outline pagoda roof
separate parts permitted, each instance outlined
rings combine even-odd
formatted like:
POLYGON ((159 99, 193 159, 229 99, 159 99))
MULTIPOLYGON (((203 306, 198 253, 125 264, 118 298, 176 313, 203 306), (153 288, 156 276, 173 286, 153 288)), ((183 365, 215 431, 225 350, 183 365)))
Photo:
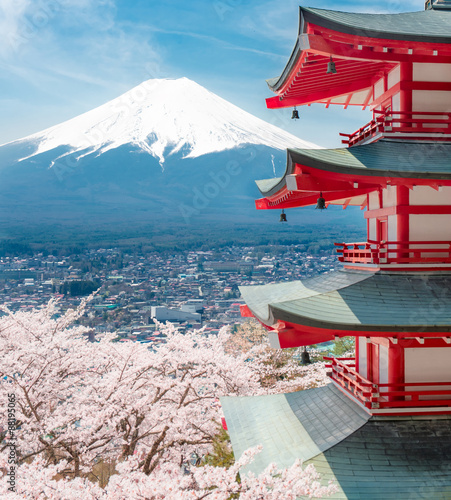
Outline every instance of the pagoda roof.
POLYGON ((345 270, 305 280, 258 286, 250 286, 240 287, 241 294, 252 314, 266 326, 275 327, 280 322, 301 326, 297 345, 307 345, 315 342, 315 328, 318 335, 317 343, 333 338, 332 332, 346 332, 365 335, 365 332, 396 332, 401 334, 421 331, 423 335, 428 332, 451 332, 451 296, 443 294, 443 290, 451 290, 451 274, 436 275, 394 274, 380 272, 374 273, 345 270), (417 314, 425 310, 434 310, 433 314, 417 314), (305 328, 305 343, 301 328, 305 328))
POLYGON ((351 148, 323 149, 293 149, 289 151, 293 162, 333 172, 373 176, 402 177, 451 179, 451 144, 426 143, 422 141, 396 141, 383 139, 373 143, 355 146, 351 148))
POLYGON ((319 102, 330 104, 372 106, 373 97, 371 92, 373 81, 402 62, 449 63, 451 52, 451 10, 430 10, 391 14, 374 14, 341 12, 321 9, 300 7, 299 33, 294 48, 287 64, 280 76, 267 80, 268 87, 278 95, 267 100, 267 107, 272 108, 288 107, 319 102), (331 75, 326 73, 328 62, 332 55, 336 66, 337 74, 331 75))
POLYGON ((258 475, 272 462, 282 468, 291 466, 296 458, 303 459, 304 467, 312 463, 321 476, 321 483, 327 485, 329 480, 335 481, 339 491, 331 497, 342 500, 372 500, 427 497, 433 499, 448 499, 451 494, 451 419, 444 417, 421 417, 369 418, 358 405, 342 394, 338 388, 329 384, 328 386, 287 394, 252 397, 224 397, 221 401, 235 456, 239 457, 249 447, 263 445, 262 452, 244 469, 258 475))
POLYGON ((301 19, 309 23, 343 33, 372 38, 415 41, 446 43, 451 43, 451 16, 449 11, 441 10, 428 10, 390 14, 353 13, 313 8, 300 7, 301 19))
POLYGON ((368 413, 331 384, 315 390, 307 390, 286 394, 243 397, 220 397, 221 405, 224 412, 234 451, 238 458, 248 447, 256 446, 256 441, 260 440, 260 444, 266 442, 264 453, 259 454, 248 468, 255 472, 262 472, 267 465, 268 455, 273 455, 280 467, 290 467, 296 459, 309 460, 334 446, 351 435, 364 425, 371 418, 368 413), (251 427, 252 431, 241 423, 249 418, 254 419, 257 425, 251 427), (284 453, 277 456, 277 450, 284 447, 284 453), (334 408, 334 411, 323 411, 327 408, 334 408), (280 419, 281 415, 285 416, 282 424, 280 419), (269 444, 267 436, 272 436, 269 444))
POLYGON ((288 149, 287 167, 283 176, 255 181, 264 198, 256 201, 257 208, 289 208, 293 206, 305 206, 315 204, 319 192, 328 193, 326 199, 330 203, 343 204, 343 200, 351 199, 351 204, 361 205, 365 193, 373 191, 386 184, 388 179, 394 185, 398 184, 409 185, 419 184, 436 186, 440 181, 445 184, 451 183, 451 144, 432 142, 383 139, 373 143, 354 146, 350 148, 324 149, 288 149), (354 188, 352 183, 357 183, 358 187, 354 188), (281 194, 287 195, 281 200, 281 194), (268 205, 274 201, 273 207, 268 205))

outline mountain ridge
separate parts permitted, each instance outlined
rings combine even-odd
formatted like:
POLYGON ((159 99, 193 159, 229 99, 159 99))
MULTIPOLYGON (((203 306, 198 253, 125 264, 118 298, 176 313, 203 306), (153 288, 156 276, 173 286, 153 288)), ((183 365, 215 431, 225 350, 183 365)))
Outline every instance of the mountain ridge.
POLYGON ((163 165, 169 156, 185 151, 183 158, 195 158, 203 155, 241 147, 245 144, 264 145, 280 150, 290 147, 300 147, 313 148, 318 147, 256 117, 232 104, 187 78, 174 79, 152 79, 144 82, 116 98, 76 117, 23 138, 7 143, 2 146, 20 143, 36 143, 36 151, 17 160, 22 161, 62 146, 68 146, 68 151, 57 157, 56 161, 73 154, 76 161, 93 154, 102 154, 125 144, 130 144, 151 155, 163 165))
MULTIPOLYGON (((115 99, 77 117, 21 139, 0 146, 0 229, 30 226, 34 229, 51 225, 58 227, 81 226, 86 231, 114 225, 129 228, 143 224, 155 227, 155 234, 165 226, 189 232, 188 227, 215 228, 237 221, 241 224, 278 224, 278 213, 270 210, 256 211, 254 200, 260 196, 254 180, 281 176, 286 167, 286 147, 317 147, 253 116, 187 79, 147 81, 115 99)), ((328 217, 317 217, 316 210, 298 209, 288 212, 289 222, 301 224, 320 224, 350 217, 351 209, 344 212, 328 210, 328 217)))

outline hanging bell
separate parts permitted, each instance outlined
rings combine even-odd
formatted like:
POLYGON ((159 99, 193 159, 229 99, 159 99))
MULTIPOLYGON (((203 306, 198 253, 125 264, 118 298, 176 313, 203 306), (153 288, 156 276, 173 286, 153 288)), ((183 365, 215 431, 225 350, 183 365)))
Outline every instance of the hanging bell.
POLYGON ((309 354, 306 349, 306 347, 304 347, 304 351, 301 354, 301 363, 304 365, 309 364, 311 363, 309 354))
POLYGON ((335 64, 332 58, 332 56, 330 56, 330 60, 328 63, 327 70, 327 74, 336 74, 337 72, 335 64))
POLYGON ((295 106, 292 113, 292 115, 291 119, 299 119, 300 117, 299 118, 299 113, 297 109, 296 108, 295 106))
POLYGON ((322 193, 321 191, 320 196, 317 200, 317 207, 316 205, 315 209, 323 210, 327 208, 326 206, 326 202, 324 198, 322 197, 322 193))
POLYGON ((287 222, 287 218, 285 212, 284 214, 284 210, 282 210, 282 213, 281 213, 279 222, 287 222))

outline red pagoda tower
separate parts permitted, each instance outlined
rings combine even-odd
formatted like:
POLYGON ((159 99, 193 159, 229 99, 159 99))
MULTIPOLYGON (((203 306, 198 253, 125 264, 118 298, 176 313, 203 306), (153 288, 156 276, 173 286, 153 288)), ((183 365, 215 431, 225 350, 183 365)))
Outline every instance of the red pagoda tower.
POLYGON ((263 197, 256 201, 256 209, 288 209, 312 205, 322 209, 329 205, 360 206, 367 224, 367 242, 335 243, 343 269, 323 277, 287 283, 240 288, 246 304, 242 309, 243 316, 253 316, 268 328, 272 347, 281 348, 312 345, 345 336, 356 337, 356 360, 330 358, 332 385, 278 398, 291 424, 273 418, 270 399, 260 402, 223 400, 223 407, 236 454, 265 436, 268 450, 255 470, 287 453, 316 465, 326 478, 337 480, 341 489, 336 498, 451 498, 451 84, 451 0, 427 0, 424 11, 394 14, 359 14, 300 7, 299 33, 293 52, 281 76, 267 81, 275 96, 266 100, 268 108, 282 108, 322 103, 326 105, 359 106, 372 112, 372 120, 352 134, 340 134, 346 147, 338 149, 288 149, 288 163, 283 177, 256 182, 263 197), (297 445, 280 446, 282 425, 293 426, 304 435, 297 445), (258 433, 248 430, 259 426, 258 433))

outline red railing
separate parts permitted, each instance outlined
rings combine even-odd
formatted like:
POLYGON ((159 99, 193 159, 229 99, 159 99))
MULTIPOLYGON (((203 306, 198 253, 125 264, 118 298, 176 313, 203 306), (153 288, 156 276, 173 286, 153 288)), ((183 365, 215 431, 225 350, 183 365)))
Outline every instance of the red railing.
MULTIPOLYGON (((353 133, 351 134, 340 133, 340 136, 347 138, 341 141, 350 147, 366 139, 373 137, 378 133, 389 136, 396 134, 422 134, 415 139, 430 139, 431 134, 451 134, 451 113, 443 112, 411 112, 379 111, 373 111, 377 116, 371 121, 353 133)), ((446 140, 451 140, 449 136, 446 140)))
POLYGON ((350 243, 334 243, 337 247, 337 253, 341 254, 338 258, 339 262, 350 263, 389 264, 415 264, 438 263, 451 263, 451 241, 418 241, 400 242, 396 241, 378 242, 370 240, 368 242, 350 243))
POLYGON ((340 358, 324 357, 329 363, 326 367, 331 369, 329 376, 347 392, 354 396, 368 409, 378 409, 440 407, 451 407, 451 382, 422 382, 418 383, 376 384, 363 377, 354 370, 355 365, 346 363, 352 358, 340 358))
POLYGON ((331 362, 325 366, 332 369, 328 374, 334 381, 338 383, 346 390, 357 398, 369 408, 371 408, 371 404, 379 392, 375 393, 375 389, 376 385, 363 377, 354 370, 355 366, 355 359, 353 358, 340 358, 324 357, 325 360, 331 362), (354 361, 352 364, 347 364, 343 362, 350 360, 354 361))

